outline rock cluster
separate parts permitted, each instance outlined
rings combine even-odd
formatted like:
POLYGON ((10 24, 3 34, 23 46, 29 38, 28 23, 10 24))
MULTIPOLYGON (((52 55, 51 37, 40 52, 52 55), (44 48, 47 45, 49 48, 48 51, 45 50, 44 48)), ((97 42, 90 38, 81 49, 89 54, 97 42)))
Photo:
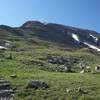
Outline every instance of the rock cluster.
POLYGON ((53 56, 48 56, 47 58, 49 63, 56 64, 57 64, 63 65, 70 62, 71 63, 76 63, 80 60, 78 58, 72 57, 71 56, 65 57, 53 56))
POLYGON ((48 63, 55 64, 57 64, 56 71, 61 72, 74 72, 75 71, 73 65, 75 64, 73 63, 78 63, 79 59, 75 57, 67 56, 68 57, 59 56, 61 57, 57 56, 49 56, 47 57, 48 63))
POLYGON ((13 100, 14 92, 9 82, 3 79, 0 79, 0 100, 13 100))

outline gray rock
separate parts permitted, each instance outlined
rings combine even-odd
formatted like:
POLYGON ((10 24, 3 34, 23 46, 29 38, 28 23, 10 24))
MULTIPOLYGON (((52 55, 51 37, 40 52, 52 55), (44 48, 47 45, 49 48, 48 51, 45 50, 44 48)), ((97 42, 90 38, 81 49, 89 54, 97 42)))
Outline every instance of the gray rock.
POLYGON ((13 98, 12 97, 14 94, 14 92, 9 82, 3 79, 0 79, 0 100, 12 100, 14 100, 9 98, 13 98), (2 98, 3 99, 1 99, 1 98, 2 98))
POLYGON ((10 88, 10 84, 8 83, 2 83, 4 84, 0 84, 0 90, 3 89, 10 88))
POLYGON ((18 75, 14 74, 10 76, 12 79, 17 78, 17 76, 18 75))
POLYGON ((0 90, 0 97, 4 97, 7 96, 8 97, 12 94, 14 94, 14 91, 11 89, 8 89, 4 90, 0 90))
POLYGON ((42 88, 49 88, 49 86, 44 82, 37 80, 30 80, 27 85, 27 88, 33 88, 37 89, 42 88))

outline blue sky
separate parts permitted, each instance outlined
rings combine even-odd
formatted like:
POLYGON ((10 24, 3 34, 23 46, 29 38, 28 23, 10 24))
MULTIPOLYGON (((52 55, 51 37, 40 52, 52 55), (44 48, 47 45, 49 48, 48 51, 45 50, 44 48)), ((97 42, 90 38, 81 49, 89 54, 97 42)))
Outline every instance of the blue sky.
POLYGON ((44 22, 51 22, 56 23, 73 26, 82 28, 94 30, 98 32, 100 32, 100 0, 0 0, 0 24, 4 24, 12 26, 19 26, 25 22, 29 20, 36 20, 44 22))

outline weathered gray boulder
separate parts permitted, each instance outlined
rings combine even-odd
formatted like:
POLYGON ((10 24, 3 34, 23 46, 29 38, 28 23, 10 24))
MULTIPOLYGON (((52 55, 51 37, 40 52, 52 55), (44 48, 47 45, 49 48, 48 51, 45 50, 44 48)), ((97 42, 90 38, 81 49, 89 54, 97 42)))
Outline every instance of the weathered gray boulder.
POLYGON ((49 88, 49 86, 44 82, 37 80, 30 80, 27 85, 27 88, 33 88, 37 89, 42 88, 49 88))

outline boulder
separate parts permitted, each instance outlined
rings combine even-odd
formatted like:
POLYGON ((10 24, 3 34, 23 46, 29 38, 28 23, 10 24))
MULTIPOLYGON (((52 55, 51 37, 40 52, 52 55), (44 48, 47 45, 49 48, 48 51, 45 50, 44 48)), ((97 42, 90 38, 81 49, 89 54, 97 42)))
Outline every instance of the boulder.
POLYGON ((12 89, 9 89, 5 90, 0 90, 0 97, 6 97, 4 96, 8 97, 12 94, 14 94, 14 91, 12 89))
POLYGON ((12 79, 17 78, 17 76, 18 75, 14 74, 10 76, 12 79))
POLYGON ((33 88, 37 89, 42 88, 49 88, 49 86, 44 82, 37 80, 30 80, 27 85, 27 88, 33 88))

